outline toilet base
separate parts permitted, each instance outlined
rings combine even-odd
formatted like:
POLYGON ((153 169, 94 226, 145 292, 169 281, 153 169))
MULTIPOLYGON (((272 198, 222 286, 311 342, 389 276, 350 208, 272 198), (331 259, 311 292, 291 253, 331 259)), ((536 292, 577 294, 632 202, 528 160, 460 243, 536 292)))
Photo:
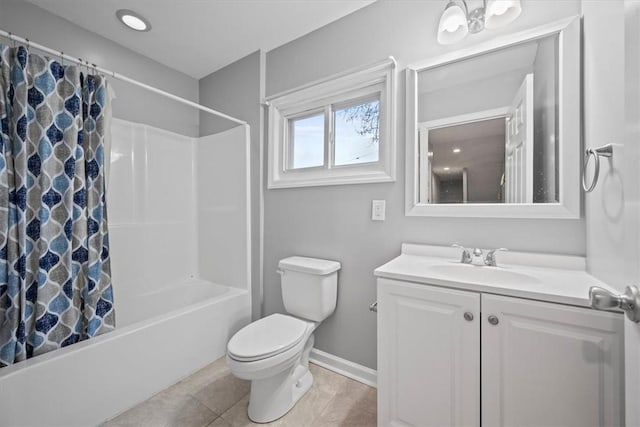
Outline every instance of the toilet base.
POLYGON ((292 368, 272 377, 261 380, 253 380, 251 384, 251 390, 248 411, 248 416, 253 422, 260 423, 266 423, 271 422, 283 416, 293 408, 297 402, 311 387, 313 383, 313 377, 307 366, 299 364, 292 368))

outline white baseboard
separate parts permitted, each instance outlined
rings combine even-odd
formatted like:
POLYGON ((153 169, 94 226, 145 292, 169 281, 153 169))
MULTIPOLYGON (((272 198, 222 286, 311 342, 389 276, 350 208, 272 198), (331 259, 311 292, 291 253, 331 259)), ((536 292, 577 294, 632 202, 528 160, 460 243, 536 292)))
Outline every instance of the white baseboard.
POLYGON ((322 367, 372 387, 377 387, 377 371, 361 365, 320 350, 313 348, 310 355, 310 361, 315 364, 322 367))

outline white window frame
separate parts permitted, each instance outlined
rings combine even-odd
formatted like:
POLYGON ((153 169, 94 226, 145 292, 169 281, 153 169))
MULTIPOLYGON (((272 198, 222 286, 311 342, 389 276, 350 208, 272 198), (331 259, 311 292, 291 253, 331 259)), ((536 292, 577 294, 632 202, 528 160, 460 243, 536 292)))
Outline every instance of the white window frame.
POLYGON ((329 78, 267 98, 269 108, 268 189, 332 185, 387 182, 396 181, 396 140, 395 123, 396 116, 395 59, 389 58, 373 65, 333 76, 329 78), (356 105, 358 101, 365 102, 379 96, 380 105, 379 144, 378 161, 345 165, 335 165, 333 129, 333 118, 334 110, 350 104, 356 105), (323 166, 294 169, 290 168, 290 143, 289 138, 290 120, 324 112, 325 118, 325 153, 323 166))

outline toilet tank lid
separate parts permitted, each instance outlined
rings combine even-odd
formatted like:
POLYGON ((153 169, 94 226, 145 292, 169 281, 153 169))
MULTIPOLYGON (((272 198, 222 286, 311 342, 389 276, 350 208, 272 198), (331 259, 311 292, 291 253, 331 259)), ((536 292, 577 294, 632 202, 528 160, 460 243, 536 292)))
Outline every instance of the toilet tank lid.
POLYGON ((340 269, 341 265, 339 262, 335 261, 313 258, 298 256, 293 256, 280 260, 279 265, 278 265, 281 270, 290 271, 319 275, 327 275, 340 269))

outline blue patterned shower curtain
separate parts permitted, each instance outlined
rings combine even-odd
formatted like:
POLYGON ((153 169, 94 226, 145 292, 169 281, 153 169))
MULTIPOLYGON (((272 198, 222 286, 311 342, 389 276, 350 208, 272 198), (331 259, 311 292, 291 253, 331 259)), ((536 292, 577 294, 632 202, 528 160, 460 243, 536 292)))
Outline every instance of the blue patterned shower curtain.
POLYGON ((11 47, 0 44, 0 363, 1 367, 107 332, 116 326, 111 281, 105 191, 104 162, 105 109, 107 100, 106 82, 103 76, 83 74, 80 67, 59 62, 30 52, 24 47, 11 47))

